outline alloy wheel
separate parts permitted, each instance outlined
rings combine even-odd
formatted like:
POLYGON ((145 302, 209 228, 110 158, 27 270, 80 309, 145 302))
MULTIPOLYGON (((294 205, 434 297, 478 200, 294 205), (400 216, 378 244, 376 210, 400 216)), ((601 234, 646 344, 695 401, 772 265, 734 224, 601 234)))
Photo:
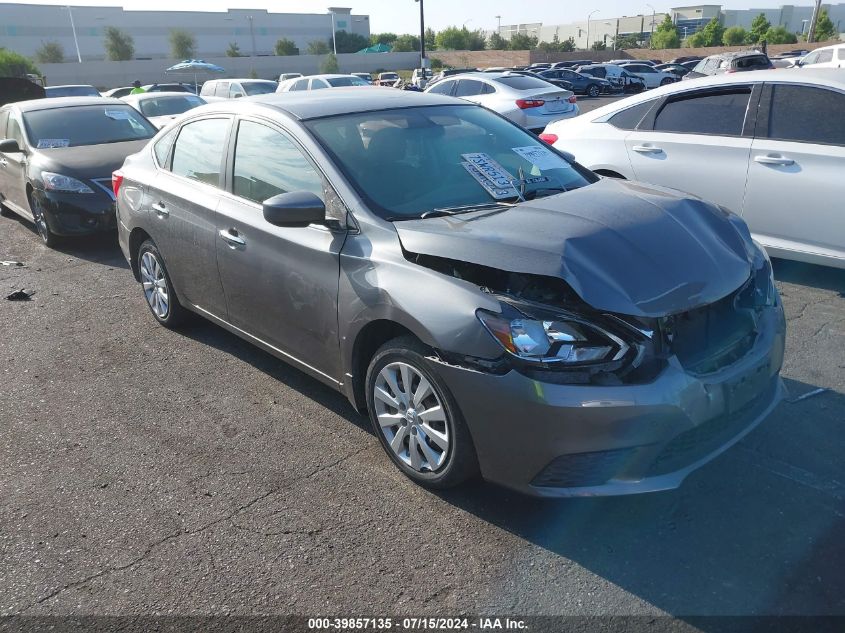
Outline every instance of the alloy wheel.
POLYGON ((395 456, 412 469, 419 472, 436 472, 444 466, 448 458, 451 439, 447 415, 440 396, 428 379, 412 366, 403 362, 394 362, 387 365, 379 372, 374 385, 373 400, 377 420, 381 431, 395 456))
POLYGON ((588 90, 588 92, 589 96, 594 97, 598 97, 600 94, 600 89, 599 87, 595 85, 591 85, 588 90))
POLYGON ((140 265, 140 272, 142 284, 147 302, 155 315, 160 319, 165 319, 168 314, 170 302, 166 278, 163 267, 153 253, 147 251, 141 256, 140 265))
POLYGON ((32 210, 37 231, 39 235, 45 243, 50 242, 50 232, 47 223, 43 207, 41 203, 37 198, 33 196, 32 201, 32 210))

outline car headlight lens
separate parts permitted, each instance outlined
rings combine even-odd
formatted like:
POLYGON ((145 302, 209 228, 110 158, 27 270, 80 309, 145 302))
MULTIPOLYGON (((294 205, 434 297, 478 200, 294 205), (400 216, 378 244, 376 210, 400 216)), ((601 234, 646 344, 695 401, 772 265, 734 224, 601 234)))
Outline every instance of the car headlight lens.
POLYGON ((621 359, 630 348, 625 342, 606 331, 579 320, 562 317, 551 317, 547 319, 534 319, 522 316, 512 318, 478 309, 477 316, 489 333, 511 354, 525 360, 546 363, 559 363, 570 364, 607 362, 621 359))
POLYGON ((94 192, 88 185, 74 178, 60 174, 45 171, 41 173, 42 180, 45 190, 86 194, 93 194, 94 192))

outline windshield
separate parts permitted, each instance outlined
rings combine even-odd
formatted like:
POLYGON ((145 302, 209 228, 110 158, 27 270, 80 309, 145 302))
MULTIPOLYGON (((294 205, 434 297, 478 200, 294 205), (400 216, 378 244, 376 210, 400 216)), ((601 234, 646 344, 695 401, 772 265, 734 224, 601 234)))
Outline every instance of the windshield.
POLYGON ((242 82, 242 86, 247 96, 251 96, 255 95, 275 93, 277 86, 274 82, 242 82))
POLYGON ((194 95, 187 94, 184 96, 168 96, 145 99, 139 101, 140 110, 146 117, 172 116, 183 113, 189 110, 204 104, 204 100, 194 95))
POLYGON ((467 104, 378 111, 322 118, 305 123, 333 158, 374 212, 382 217, 393 220, 415 218, 429 212, 472 205, 499 204, 549 195, 591 184, 597 179, 591 172, 568 161, 535 136, 502 118, 480 107, 467 104))
POLYGON ((47 97, 85 96, 100 96, 100 93, 94 88, 90 86, 66 86, 62 87, 48 87, 44 90, 47 97))
POLYGON ((29 140, 32 146, 39 149, 93 145, 150 138, 158 132, 140 113, 128 105, 106 104, 108 105, 67 107, 25 112, 23 118, 29 140))
POLYGON ((351 76, 349 77, 344 77, 328 78, 327 81, 333 87, 363 86, 367 86, 369 84, 359 77, 351 76))

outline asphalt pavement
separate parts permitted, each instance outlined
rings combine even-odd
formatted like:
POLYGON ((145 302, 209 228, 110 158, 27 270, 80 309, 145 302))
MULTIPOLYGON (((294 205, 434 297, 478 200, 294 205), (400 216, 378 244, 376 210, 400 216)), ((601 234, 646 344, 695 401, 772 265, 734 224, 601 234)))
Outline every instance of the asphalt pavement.
POLYGON ((85 239, 53 252, 43 247, 28 222, 3 217, 0 221, 0 260, 19 260, 24 266, 0 266, 0 431, 0 614, 178 614, 426 615, 487 614, 647 615, 845 614, 845 275, 845 271, 776 261, 776 273, 789 321, 784 376, 791 394, 773 416, 732 449, 689 477, 678 491, 630 497, 547 501, 526 498, 481 482, 439 495, 411 484, 391 464, 364 420, 340 395, 215 326, 202 321, 178 333, 156 326, 113 238, 85 239), (35 292, 30 301, 12 302, 1 297, 21 288, 35 292))

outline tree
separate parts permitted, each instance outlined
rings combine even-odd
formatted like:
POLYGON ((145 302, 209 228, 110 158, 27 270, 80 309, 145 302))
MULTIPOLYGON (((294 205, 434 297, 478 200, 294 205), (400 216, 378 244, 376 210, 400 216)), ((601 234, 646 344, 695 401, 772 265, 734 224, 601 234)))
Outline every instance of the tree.
POLYGON ((294 42, 286 38, 282 38, 277 41, 274 47, 274 51, 277 56, 288 56, 299 55, 299 51, 294 42))
POLYGON ((722 41, 725 46, 738 46, 742 45, 747 41, 749 34, 742 26, 734 26, 725 30, 722 41))
POLYGON ((425 41, 426 49, 430 51, 432 50, 436 50, 437 46, 436 41, 436 34, 434 30, 430 28, 426 28, 424 36, 425 41))
POLYGON ((533 36, 529 36, 526 34, 516 33, 510 38, 508 49, 511 50, 528 50, 536 48, 538 44, 538 38, 533 36))
POLYGON ((391 45, 395 42, 397 38, 397 34, 387 32, 385 33, 375 34, 371 34, 370 39, 370 45, 375 45, 380 44, 391 45))
POLYGON ((499 33, 494 32, 488 40, 488 48, 492 50, 505 50, 507 47, 507 41, 501 37, 499 33))
POLYGON ((64 61, 64 51, 62 46, 57 42, 44 42, 37 50, 35 54, 36 60, 41 63, 60 63, 64 61))
POLYGON ((485 50, 487 42, 486 43, 486 38, 482 30, 479 29, 474 31, 469 32, 466 41, 466 49, 474 51, 481 50, 485 50))
POLYGON ((822 9, 819 13, 816 21, 815 36, 814 38, 816 42, 824 42, 830 40, 838 39, 839 35, 838 30, 830 18, 827 9, 822 9))
POLYGON ((196 38, 189 31, 182 29, 171 29, 169 36, 169 40, 171 49, 171 53, 174 58, 181 59, 190 59, 194 57, 196 53, 196 38))
POLYGON ((569 52, 574 51, 575 46, 574 39, 570 37, 562 42, 561 41, 556 33, 551 42, 541 42, 537 44, 537 50, 545 52, 569 52))
POLYGON ((752 22, 750 32, 749 31, 748 43, 755 44, 765 38, 766 33, 771 27, 771 25, 763 12, 757 15, 752 22))
POLYGON ((718 46, 722 44, 725 29, 720 23, 717 17, 714 17, 705 27, 688 38, 688 43, 690 47, 707 47, 718 46))
POLYGON ((334 44, 338 53, 354 53, 370 46, 369 39, 359 34, 348 32, 344 30, 340 30, 335 33, 334 44))
POLYGON ((325 41, 321 40, 317 40, 309 43, 307 49, 308 54, 313 55, 325 55, 331 52, 331 48, 329 46, 325 41))
POLYGON ((116 27, 106 27, 105 31, 105 40, 104 45, 108 59, 114 61, 118 61, 131 60, 134 56, 135 51, 134 46, 134 40, 131 35, 116 27))
POLYGON ((603 51, 607 49, 607 46, 605 42, 601 40, 595 40, 591 46, 592 51, 603 51))
POLYGON ((763 38, 769 45, 776 44, 789 44, 797 42, 797 36, 793 33, 787 30, 785 26, 780 25, 769 29, 768 29, 763 38))
POLYGON ((626 35, 620 35, 614 38, 614 48, 618 50, 641 48, 640 37, 638 34, 628 34, 626 35))
POLYGON ((226 51, 226 57, 240 57, 242 56, 240 51, 239 46, 236 42, 230 42, 227 50, 226 51))
POLYGON ((24 77, 28 74, 41 75, 39 70, 30 59, 12 51, 0 49, 0 76, 13 77, 24 77))
POLYGON ((404 34, 397 37, 393 44, 392 52, 412 52, 420 50, 420 41, 418 37, 408 34, 404 34))
POLYGON ((339 72, 339 66, 337 58, 333 53, 329 53, 324 61, 321 66, 321 73, 326 74, 335 74, 339 72))
POLYGON ((460 28, 451 26, 437 33, 435 40, 437 48, 448 50, 466 50, 468 31, 466 28, 460 28))
POLYGON ((657 26, 651 38, 650 48, 655 49, 671 49, 680 47, 680 38, 677 27, 673 22, 671 17, 667 14, 662 22, 657 26))

